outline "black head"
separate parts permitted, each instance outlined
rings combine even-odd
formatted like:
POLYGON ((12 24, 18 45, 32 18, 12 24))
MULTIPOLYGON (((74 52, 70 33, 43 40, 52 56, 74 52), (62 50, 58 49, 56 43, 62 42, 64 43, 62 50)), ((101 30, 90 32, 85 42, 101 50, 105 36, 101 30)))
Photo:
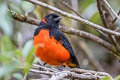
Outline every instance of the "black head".
POLYGON ((50 13, 52 14, 49 14, 41 20, 43 22, 49 25, 50 25, 51 28, 58 28, 59 27, 59 23, 61 19, 62 18, 58 15, 54 13, 50 13))

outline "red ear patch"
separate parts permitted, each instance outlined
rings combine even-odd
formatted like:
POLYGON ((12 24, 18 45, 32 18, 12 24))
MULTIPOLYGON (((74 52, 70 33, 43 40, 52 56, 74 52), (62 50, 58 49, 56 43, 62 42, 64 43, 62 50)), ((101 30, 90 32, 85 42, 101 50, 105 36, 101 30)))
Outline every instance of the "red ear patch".
POLYGON ((45 23, 47 23, 45 18, 44 17, 41 21, 45 23))

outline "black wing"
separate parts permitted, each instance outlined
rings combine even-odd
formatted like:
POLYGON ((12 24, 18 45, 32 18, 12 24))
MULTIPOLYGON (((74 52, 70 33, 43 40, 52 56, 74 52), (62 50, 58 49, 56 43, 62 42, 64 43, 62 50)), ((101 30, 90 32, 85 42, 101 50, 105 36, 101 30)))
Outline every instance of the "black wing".
POLYGON ((52 29, 54 30, 50 30, 50 36, 54 36, 57 41, 62 41, 62 45, 68 50, 73 61, 74 62, 79 66, 79 65, 74 52, 72 48, 72 47, 67 39, 63 33, 56 29, 52 29))

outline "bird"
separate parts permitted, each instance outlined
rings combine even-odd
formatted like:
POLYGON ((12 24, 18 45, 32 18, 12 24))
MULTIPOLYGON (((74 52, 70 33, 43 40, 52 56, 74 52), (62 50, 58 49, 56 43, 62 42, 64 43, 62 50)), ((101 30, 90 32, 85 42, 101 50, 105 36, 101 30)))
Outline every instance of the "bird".
POLYGON ((74 52, 72 47, 70 43, 64 34, 64 33, 59 30, 59 25, 61 18, 58 14, 54 13, 51 13, 49 14, 43 18, 42 18, 40 23, 38 27, 36 28, 34 32, 33 43, 35 47, 37 46, 36 52, 35 53, 38 58, 44 62, 51 65, 56 66, 66 66, 74 68, 76 67, 80 67, 77 59, 74 52))

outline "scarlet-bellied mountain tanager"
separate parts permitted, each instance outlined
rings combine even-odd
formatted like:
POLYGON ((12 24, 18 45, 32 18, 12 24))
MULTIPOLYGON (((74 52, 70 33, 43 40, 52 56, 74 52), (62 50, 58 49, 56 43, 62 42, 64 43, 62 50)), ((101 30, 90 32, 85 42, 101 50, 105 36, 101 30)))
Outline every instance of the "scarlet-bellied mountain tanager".
POLYGON ((36 51, 36 56, 46 63, 50 64, 51 65, 61 65, 73 67, 79 67, 78 62, 76 58, 73 50, 69 42, 65 36, 63 32, 62 32, 58 29, 59 27, 59 23, 61 19, 62 18, 58 15, 54 13, 50 13, 52 14, 49 14, 41 20, 41 21, 38 28, 37 27, 34 33, 34 46, 37 46, 38 47, 36 51))

